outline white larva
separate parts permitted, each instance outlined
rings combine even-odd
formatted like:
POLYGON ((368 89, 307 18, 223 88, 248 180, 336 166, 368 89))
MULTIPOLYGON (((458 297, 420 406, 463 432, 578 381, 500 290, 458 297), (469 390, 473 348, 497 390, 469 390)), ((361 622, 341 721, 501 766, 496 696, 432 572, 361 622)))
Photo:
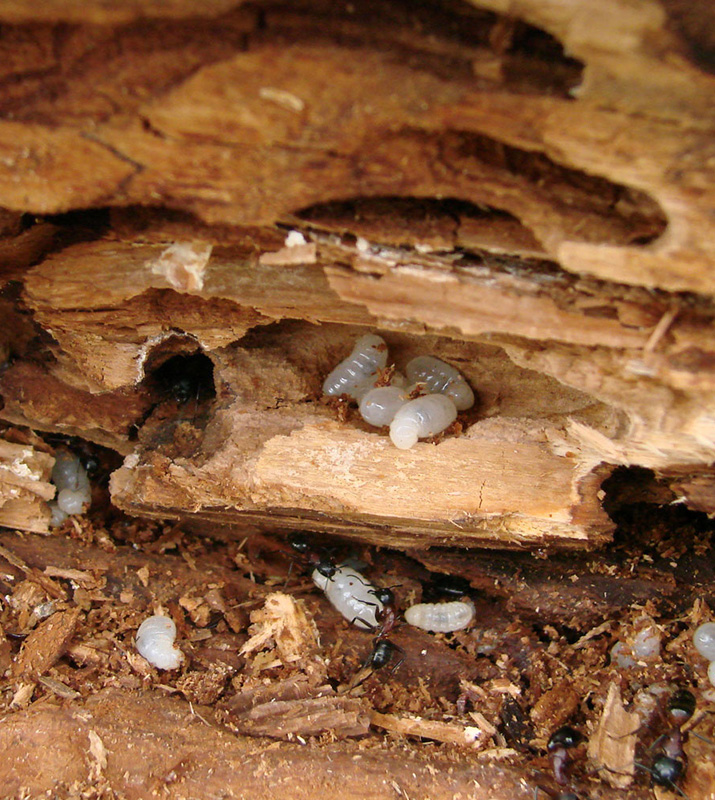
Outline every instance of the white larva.
POLYGON ((708 670, 708 677, 710 681, 712 686, 715 687, 715 660, 711 661, 708 670))
POLYGON ((411 360, 406 367, 406 376, 411 383, 424 382, 427 386, 430 393, 444 394, 453 400, 458 410, 465 410, 471 407, 475 401, 474 392, 459 371, 451 365, 433 356, 420 356, 411 360))
POLYGON ((397 448, 404 449, 409 449, 421 438, 432 436, 444 430, 456 419, 457 409, 451 398, 441 394, 429 394, 408 402, 398 409, 390 425, 390 437, 397 448))
POLYGON ((461 630, 467 627, 473 620, 475 613, 474 604, 468 600, 440 603, 423 603, 414 605, 405 610, 404 617, 407 623, 414 626, 430 632, 445 633, 461 630))
POLYGON ((67 451, 59 451, 56 456, 55 464, 51 474, 51 480, 57 488, 57 495, 55 500, 49 503, 52 516, 50 525, 55 526, 61 524, 70 515, 80 514, 91 501, 91 486, 87 474, 78 457, 67 451))
POLYGON ((715 661, 715 622, 708 622, 699 626, 695 631, 693 637, 693 642, 695 647, 700 654, 709 661, 715 661))
POLYGON ((369 424, 377 427, 389 425, 392 421, 397 411, 408 401, 408 397, 404 389, 397 386, 390 385, 374 388, 369 391, 360 399, 359 408, 362 418, 369 424))
POLYGON ((363 629, 368 630, 378 627, 377 616, 383 607, 382 603, 370 592, 376 590, 375 586, 365 579, 363 575, 353 568, 340 565, 330 579, 315 569, 311 576, 316 586, 325 592, 327 598, 334 607, 350 622, 363 629))
POLYGON ((357 399, 355 395, 356 389, 360 386, 363 393, 370 388, 370 378, 377 375, 378 371, 385 368, 387 361, 387 347, 385 341, 379 336, 375 334, 367 334, 358 339, 351 354, 332 370, 323 383, 323 391, 326 395, 337 396, 345 394, 357 399))
POLYGON ((154 615, 143 621, 137 631, 135 638, 135 644, 138 651, 148 662, 158 669, 167 670, 175 669, 180 666, 183 656, 181 651, 174 646, 176 635, 176 626, 171 618, 160 615, 154 615))

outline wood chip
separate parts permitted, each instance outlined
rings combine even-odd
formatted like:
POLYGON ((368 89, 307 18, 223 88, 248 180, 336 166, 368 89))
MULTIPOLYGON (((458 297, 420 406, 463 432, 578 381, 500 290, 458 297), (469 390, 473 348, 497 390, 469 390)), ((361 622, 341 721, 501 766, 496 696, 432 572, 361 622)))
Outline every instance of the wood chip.
POLYGON ((436 721, 415 717, 392 714, 388 714, 372 711, 370 715, 370 720, 373 725, 397 733, 431 739, 436 741, 453 744, 473 749, 484 745, 491 737, 491 733, 476 726, 464 726, 460 724, 436 721))
POLYGON ((80 693, 72 689, 61 681, 45 676, 38 678, 38 682, 44 686, 56 695, 65 699, 73 699, 81 696, 80 693))
POLYGON ((17 556, 5 547, 0 546, 0 556, 6 560, 13 566, 25 573, 28 579, 36 583, 52 597, 59 599, 66 599, 66 593, 63 588, 58 583, 27 564, 24 560, 17 556))
POLYGON ((314 624, 308 617, 301 602, 284 593, 276 592, 266 596, 263 608, 251 612, 252 625, 250 631, 252 636, 241 648, 240 654, 245 655, 274 645, 283 664, 287 664, 298 661, 317 652, 319 648, 317 633, 314 624))
POLYGON ((13 666, 13 676, 21 678, 31 678, 36 679, 43 675, 49 668, 55 664, 64 653, 74 634, 80 615, 80 609, 74 608, 69 610, 56 613, 40 624, 27 638, 13 666))
POLYGON ((223 707, 225 718, 231 728, 241 734, 287 739, 302 736, 318 735, 328 731, 337 738, 345 738, 366 735, 371 721, 365 702, 352 698, 338 697, 328 684, 312 688, 306 679, 302 677, 292 679, 276 684, 261 685, 253 689, 245 690, 229 700, 223 707))
POLYGON ((598 726, 588 744, 588 756, 599 770, 602 777, 615 788, 627 788, 632 782, 635 769, 634 759, 637 734, 640 726, 640 719, 637 713, 626 711, 622 703, 618 686, 613 682, 610 687, 602 715, 598 726))

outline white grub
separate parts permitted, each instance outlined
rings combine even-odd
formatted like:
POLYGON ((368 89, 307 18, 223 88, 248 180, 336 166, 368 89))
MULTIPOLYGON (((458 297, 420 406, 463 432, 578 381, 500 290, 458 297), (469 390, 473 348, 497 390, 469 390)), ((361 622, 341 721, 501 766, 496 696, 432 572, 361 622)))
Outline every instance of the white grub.
POLYGON ((172 619, 166 616, 154 615, 143 621, 136 632, 135 641, 137 650, 148 662, 158 669, 167 670, 176 669, 180 666, 182 659, 182 652, 174 646, 176 635, 176 626, 172 619))
POLYGON ((389 425, 392 421, 397 411, 408 401, 408 397, 404 389, 397 386, 390 385, 374 388, 364 394, 359 403, 360 416, 369 424, 378 427, 389 425))
POLYGON ((384 606, 370 591, 375 591, 376 587, 365 579, 363 575, 353 568, 345 566, 340 566, 330 579, 315 569, 311 576, 315 584, 324 591, 328 600, 347 620, 362 629, 369 630, 378 627, 377 616, 384 606))
POLYGON ((332 370, 323 383, 323 391, 326 395, 337 396, 347 394, 355 399, 355 391, 372 377, 377 375, 378 371, 385 368, 387 361, 387 347, 385 341, 379 336, 375 334, 367 334, 358 339, 350 355, 342 361, 332 370))
POLYGON ((390 437, 397 448, 404 449, 409 449, 421 438, 432 436, 444 430, 456 419, 457 409, 451 398, 441 394, 429 394, 408 402, 397 410, 390 426, 390 437))
POLYGON ((433 356, 420 356, 411 360, 406 367, 407 378, 411 383, 422 382, 427 384, 429 392, 443 394, 451 398, 458 410, 466 410, 474 404, 475 398, 472 389, 458 370, 451 365, 433 356))
POLYGON ((715 687, 715 660, 711 661, 708 670, 708 677, 713 687, 715 687))
POLYGON ((68 451, 60 450, 56 455, 55 464, 52 471, 51 480, 57 488, 57 498, 49 504, 51 515, 50 525, 55 527, 61 524, 68 516, 82 513, 87 505, 91 502, 91 486, 87 474, 78 457, 68 451))
POLYGON ((700 654, 709 661, 715 662, 715 622, 708 622, 699 626, 694 633, 693 638, 693 642, 695 647, 700 654))
POLYGON ((422 603, 411 606, 404 613, 405 621, 409 624, 430 632, 445 633, 461 630, 467 627, 473 620, 475 613, 474 604, 469 600, 462 600, 440 603, 422 603))

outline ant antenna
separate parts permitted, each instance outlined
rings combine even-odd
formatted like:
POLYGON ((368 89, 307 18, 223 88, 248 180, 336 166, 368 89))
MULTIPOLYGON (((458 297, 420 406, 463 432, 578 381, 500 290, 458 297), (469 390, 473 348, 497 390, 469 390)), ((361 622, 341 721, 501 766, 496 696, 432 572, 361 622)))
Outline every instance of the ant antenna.
MULTIPOLYGON (((688 795, 674 782, 682 772, 682 764, 666 757, 662 757, 654 763, 664 762, 665 760, 672 761, 680 768, 673 768, 677 774, 673 774, 673 777, 666 777, 663 771, 659 774, 652 768, 638 762, 634 762, 635 766, 650 774, 653 782, 657 785, 662 786, 668 790, 676 792, 687 800, 689 800, 688 795)), ((661 768, 665 769, 667 765, 661 764, 661 768)))

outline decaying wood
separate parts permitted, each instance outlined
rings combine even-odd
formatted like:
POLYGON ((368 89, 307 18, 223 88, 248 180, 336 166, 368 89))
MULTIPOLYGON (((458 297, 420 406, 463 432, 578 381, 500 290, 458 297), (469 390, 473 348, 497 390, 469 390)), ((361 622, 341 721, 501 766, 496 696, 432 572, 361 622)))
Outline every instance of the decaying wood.
MULTIPOLYGON (((244 527, 296 524, 400 545, 429 544, 583 547, 602 543, 613 527, 600 507, 599 485, 615 465, 691 471, 681 495, 693 508, 714 511, 708 466, 714 459, 713 282, 712 79, 707 58, 707 9, 641 0, 625 13, 620 3, 518 0, 506 13, 499 2, 391 4, 378 15, 362 0, 346 11, 312 0, 285 9, 271 4, 207 4, 196 22, 184 20, 187 4, 89 3, 80 22, 75 2, 48 3, 39 19, 17 0, 0 7, 0 52, 7 51, 0 129, 3 281, 19 281, 4 305, 14 322, 0 337, 2 417, 9 422, 90 440, 129 457, 112 482, 114 502, 128 511, 244 527), (396 361, 428 351, 460 367, 481 397, 478 409, 459 420, 465 435, 399 453, 353 418, 337 424, 318 400, 322 378, 366 327, 384 332, 396 361), (153 376, 172 356, 198 353, 211 360, 215 393, 181 405, 153 376), (79 209, 104 209, 97 216, 27 218, 79 209), (141 31, 130 23, 138 15, 153 18, 141 31)), ((42 529, 39 510, 13 525, 42 529)))
MULTIPOLYGON (((6 756, 0 764, 0 783, 14 789, 19 774, 35 794, 52 791, 54 781, 91 781, 98 770, 117 795, 156 785, 169 797, 193 795, 202 780, 201 796, 262 792, 290 775, 308 800, 325 792, 325 775, 332 775, 346 797, 390 797, 393 781, 410 796, 452 800, 456 791, 471 797, 533 797, 535 785, 552 785, 545 741, 565 721, 588 733, 595 729, 610 685, 621 684, 623 705, 654 684, 676 685, 686 669, 704 711, 707 707, 707 663, 694 653, 692 631, 713 615, 701 598, 712 594, 715 576, 676 568, 675 547, 694 552, 697 533, 675 532, 657 562, 611 551, 546 560, 523 554, 478 554, 481 563, 470 573, 471 553, 415 552, 428 566, 397 551, 363 547, 366 578, 394 588, 400 610, 428 590, 433 570, 467 577, 473 584, 478 623, 445 638, 400 623, 389 635, 405 652, 401 665, 376 670, 356 687, 348 689, 373 646, 374 633, 349 625, 280 546, 270 550, 271 537, 257 537, 253 547, 185 535, 177 527, 117 520, 109 540, 98 519, 77 519, 72 536, 3 533, 0 578, 7 600, 0 609, 0 623, 8 636, 0 650, 7 672, 0 675, 0 701, 5 704, 0 740, 6 756), (625 641, 641 613, 628 584, 668 585, 667 576, 675 585, 670 597, 655 596, 647 604, 667 643, 655 663, 617 668, 609 654, 616 641, 625 641), (181 670, 166 672, 137 667, 134 637, 140 622, 158 609, 175 617, 185 661, 181 670), (71 612, 80 616, 62 657, 45 626, 71 612), (54 660, 43 676, 17 675, 30 644, 54 660), (602 604, 594 606, 592 579, 607 574, 602 604), (29 770, 44 748, 46 769, 29 770), (306 747, 298 739, 317 735, 306 747), (559 600, 538 605, 554 593, 559 600), (558 597, 559 582, 570 588, 558 597), (550 566, 554 581, 543 582, 550 566), (568 559, 571 572, 559 572, 568 559)), ((572 776, 579 793, 644 800, 652 795, 647 775, 637 772, 632 788, 615 790, 604 784, 605 769, 594 773, 580 749, 573 757, 572 776)), ((689 760, 685 789, 693 800, 707 799, 709 751, 697 751, 693 733, 685 744, 689 760)), ((713 717, 706 713, 695 730, 711 737, 713 717)), ((650 743, 642 728, 635 733, 643 750, 650 743)), ((712 542, 697 557, 711 562, 712 542)), ((651 739, 663 732, 654 725, 651 739)))
POLYGON ((486 731, 475 725, 469 726, 458 724, 390 714, 384 714, 373 711, 370 716, 370 720, 373 725, 386 730, 404 735, 421 737, 473 749, 484 747, 494 729, 486 731))
MULTIPOLYGON (((608 658, 612 645, 632 632, 636 613, 650 614, 671 638, 660 664, 640 667, 632 682, 706 685, 705 665, 694 660, 688 607, 714 584, 705 525, 692 531, 679 509, 715 514, 715 316, 712 8, 703 0, 512 0, 239 2, 53 0, 40 5, 10 0, 0 5, 0 418, 7 427, 0 442, 0 525, 46 532, 54 446, 102 448, 91 516, 65 523, 73 538, 2 535, 1 701, 10 714, 0 727, 0 784, 7 793, 43 795, 67 786, 106 795, 280 797, 326 797, 533 798, 535 785, 551 785, 549 758, 521 761, 577 709, 590 731, 605 712, 590 745, 597 776, 575 758, 578 795, 650 797, 647 776, 632 780, 634 730, 614 687, 632 701, 631 682, 608 658), (435 572, 462 576, 474 592, 480 626, 444 638, 402 625, 389 634, 406 653, 395 673, 377 669, 347 692, 376 635, 350 627, 307 580, 293 583, 285 551, 237 544, 246 535, 296 529, 340 535, 362 549, 371 575, 395 586, 400 608, 427 593, 435 572), (367 330, 383 334, 398 369, 416 355, 433 354, 459 367, 479 397, 446 434, 402 452, 345 404, 320 397, 323 378, 367 330), (633 532, 613 499, 625 470, 635 467, 642 493, 662 506, 642 552, 569 556, 633 532), (178 675, 161 675, 136 655, 132 638, 141 620, 158 609, 174 617, 185 662, 178 675), (236 729, 282 738, 268 743, 219 729, 210 706, 220 704, 236 729), (284 739, 322 731, 361 738, 306 747, 284 739), (438 741, 461 742, 477 726, 494 748, 439 748, 438 741), (115 508, 172 523, 133 523, 113 510, 98 519, 110 495, 115 508), (474 558, 464 550, 477 545, 526 551, 474 558), (183 534, 190 529, 215 537, 211 548, 183 534), (477 758, 489 754, 516 758, 499 766, 477 758), (182 696, 159 699, 149 686, 182 696), (543 562, 547 549, 569 551, 543 562)), ((684 790, 692 800, 704 800, 713 783, 691 736, 684 790)))
POLYGON ((261 702, 259 693, 248 691, 239 692, 221 707, 223 721, 233 730, 242 734, 292 740, 296 737, 316 736, 327 732, 337 739, 362 736, 368 732, 371 717, 364 702, 354 698, 336 696, 334 690, 328 685, 311 688, 306 686, 302 691, 292 680, 286 687, 273 685, 264 688, 265 699, 261 702))
POLYGON ((336 788, 346 800, 368 797, 390 800, 396 796, 396 786, 409 797, 419 797, 424 791, 434 798, 452 798, 457 791, 476 800, 530 800, 533 791, 522 784, 518 773, 512 774, 502 766, 428 753, 423 762, 382 748, 366 748, 347 742, 328 744, 320 751, 297 744, 285 744, 280 750, 247 737, 236 737, 213 726, 209 727, 190 711, 188 704, 175 699, 110 690, 95 695, 79 714, 60 708, 35 708, 14 716, 0 728, 0 744, 5 755, 1 769, 5 792, 14 794, 23 788, 40 795, 60 783, 96 786, 90 775, 95 760, 90 756, 89 729, 96 731, 107 752, 106 776, 113 790, 128 798, 143 798, 148 790, 160 791, 167 797, 193 796, 214 797, 230 792, 239 798, 260 797, 268 799, 284 797, 287 785, 295 798, 311 798, 336 788), (146 737, 146 719, 154 720, 154 736, 146 737), (21 764, 37 767, 21 776, 15 769, 21 764), (332 773, 324 773, 326 754, 332 773), (49 738, 56 744, 48 750, 45 743, 49 738))
POLYGON ((47 502, 53 498, 56 490, 49 480, 54 460, 52 456, 45 452, 35 450, 30 444, 18 444, 0 439, 0 526, 17 527, 30 531, 43 532, 47 530, 50 513, 47 502))
POLYGON ((42 676, 64 653, 68 644, 73 636, 79 620, 80 612, 76 607, 70 610, 58 612, 42 623, 27 637, 22 650, 14 665, 14 672, 17 678, 36 679, 42 676))
POLYGON ((603 777, 614 787, 623 789, 631 785, 635 771, 635 757, 636 735, 641 723, 638 713, 627 712, 623 705, 618 687, 613 683, 609 689, 599 725, 589 741, 588 755, 598 769, 603 772, 603 777))

